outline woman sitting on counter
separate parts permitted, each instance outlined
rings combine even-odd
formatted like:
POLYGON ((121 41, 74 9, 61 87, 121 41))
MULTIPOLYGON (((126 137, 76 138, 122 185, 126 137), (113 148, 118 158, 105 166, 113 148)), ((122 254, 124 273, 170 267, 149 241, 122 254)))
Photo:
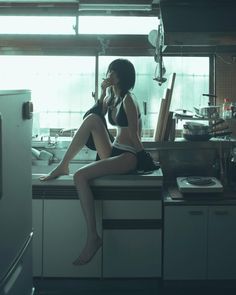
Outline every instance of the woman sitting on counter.
POLYGON ((78 152, 87 144, 94 144, 100 159, 79 169, 74 175, 74 181, 80 200, 87 227, 87 240, 84 248, 77 259, 72 263, 75 265, 82 265, 88 263, 93 257, 101 246, 102 242, 101 238, 98 234, 96 226, 95 212, 93 195, 89 184, 89 180, 99 177, 112 174, 125 174, 137 169, 145 171, 157 169, 150 155, 145 152, 140 138, 141 130, 141 118, 139 109, 137 103, 130 92, 133 88, 135 84, 135 70, 133 64, 129 61, 125 59, 115 59, 108 67, 106 77, 101 84, 101 95, 94 107, 87 112, 81 125, 74 136, 70 145, 63 158, 57 167, 46 176, 42 176, 40 180, 45 181, 69 174, 69 163, 78 152), (113 142, 106 126, 104 115, 108 112, 109 123, 117 127, 117 136, 113 142))

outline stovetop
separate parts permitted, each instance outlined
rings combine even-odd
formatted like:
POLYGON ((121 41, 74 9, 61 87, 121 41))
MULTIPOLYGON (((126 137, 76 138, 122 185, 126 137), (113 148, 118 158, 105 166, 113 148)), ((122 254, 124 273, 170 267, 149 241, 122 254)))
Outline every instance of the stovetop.
POLYGON ((223 186, 220 181, 216 178, 214 177, 194 176, 191 176, 187 177, 177 177, 177 183, 179 191, 183 193, 205 193, 209 192, 216 193, 223 192, 223 186))

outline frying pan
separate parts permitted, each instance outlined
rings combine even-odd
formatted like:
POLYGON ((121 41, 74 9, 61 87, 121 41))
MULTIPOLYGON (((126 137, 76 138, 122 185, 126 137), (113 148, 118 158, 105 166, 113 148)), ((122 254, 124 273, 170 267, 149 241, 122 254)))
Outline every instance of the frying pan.
MULTIPOLYGON (((232 134, 232 132, 228 131, 222 131, 224 132, 214 130, 213 128, 220 124, 221 124, 225 121, 221 119, 219 121, 211 125, 211 127, 200 123, 192 123, 190 122, 184 125, 183 136, 186 140, 195 141, 206 141, 213 137, 219 137, 226 136, 232 134)), ((226 130, 228 128, 227 126, 226 130)))
POLYGON ((183 136, 186 140, 193 141, 207 141, 213 137, 219 137, 226 136, 232 134, 232 132, 228 132, 230 131, 226 132, 219 132, 217 133, 211 132, 204 134, 184 134, 183 132, 183 136))

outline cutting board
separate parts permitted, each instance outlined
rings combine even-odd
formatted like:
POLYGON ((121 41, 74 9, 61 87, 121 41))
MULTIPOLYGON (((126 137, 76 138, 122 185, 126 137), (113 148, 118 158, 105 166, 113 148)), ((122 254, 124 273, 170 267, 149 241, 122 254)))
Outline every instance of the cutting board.
POLYGON ((169 111, 172 97, 174 85, 175 81, 176 73, 173 73, 170 80, 170 84, 168 88, 165 91, 164 98, 162 98, 160 108, 159 114, 155 131, 154 132, 154 140, 157 141, 164 141, 167 136, 167 132, 170 132, 167 130, 167 126, 169 115, 169 111))
POLYGON ((165 91, 165 96, 166 97, 162 98, 160 108, 158 119, 156 127, 154 134, 154 140, 157 141, 161 141, 164 126, 165 116, 165 115, 167 111, 167 97, 168 97, 170 93, 170 89, 167 88, 165 91))

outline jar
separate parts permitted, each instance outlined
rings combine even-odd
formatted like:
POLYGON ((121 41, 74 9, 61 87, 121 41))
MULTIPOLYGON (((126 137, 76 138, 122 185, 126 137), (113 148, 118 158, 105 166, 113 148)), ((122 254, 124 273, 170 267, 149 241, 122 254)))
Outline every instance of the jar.
POLYGON ((224 119, 228 119, 232 118, 232 105, 231 101, 227 98, 225 98, 224 101, 222 108, 222 118, 224 119))

